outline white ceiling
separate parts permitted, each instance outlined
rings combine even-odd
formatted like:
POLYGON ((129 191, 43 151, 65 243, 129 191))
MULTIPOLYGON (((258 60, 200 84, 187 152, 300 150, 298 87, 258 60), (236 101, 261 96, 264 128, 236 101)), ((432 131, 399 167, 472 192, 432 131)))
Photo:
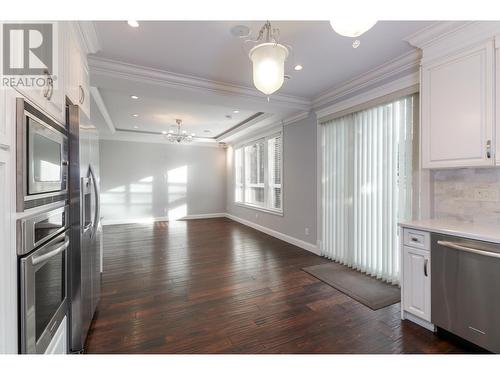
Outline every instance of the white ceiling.
POLYGON ((247 25, 252 31, 252 36, 256 35, 263 21, 140 21, 140 28, 132 28, 124 21, 96 21, 94 23, 101 50, 93 57, 97 60, 107 59, 117 62, 136 65, 151 71, 155 74, 164 72, 188 76, 203 83, 205 90, 194 90, 182 84, 172 85, 157 82, 156 77, 146 80, 125 74, 113 75, 91 68, 91 84, 99 89, 105 105, 116 128, 121 129, 155 132, 168 131, 177 117, 182 118, 188 132, 204 137, 213 137, 231 128, 241 121, 257 112, 264 112, 268 123, 276 122, 303 109, 305 105, 324 92, 337 86, 412 50, 404 38, 432 24, 428 21, 381 21, 360 38, 362 44, 356 49, 352 48, 353 39, 340 36, 333 31, 327 21, 286 21, 272 22, 272 26, 280 29, 281 41, 293 47, 293 52, 289 58, 286 73, 293 75, 269 101, 253 87, 251 66, 243 40, 233 37, 229 30, 236 25, 247 25), (208 86, 219 83, 246 88, 251 95, 223 93, 208 86), (295 64, 302 64, 304 69, 299 72, 292 70, 295 64), (130 95, 140 95, 140 100, 131 100, 130 95), (233 114, 232 110, 239 110, 240 114, 233 114), (139 114, 138 118, 131 117, 133 113, 139 114), (232 115, 232 119, 225 119, 227 114, 232 115))
POLYGON ((141 96, 137 99, 132 99, 131 95, 138 93, 132 91, 127 93, 108 89, 100 89, 100 92, 116 128, 134 131, 143 131, 160 133, 163 131, 176 130, 175 119, 183 119, 181 130, 185 130, 189 133, 195 133, 196 137, 214 137, 233 127, 254 114, 254 111, 247 111, 232 107, 214 105, 184 100, 166 99, 156 96, 141 96), (233 113, 236 109, 239 113, 233 113), (139 117, 133 117, 135 113, 139 117))
MULTIPOLYGON (((140 22, 140 28, 130 28, 126 22, 109 21, 107 22, 96 22, 97 34, 102 47, 99 56, 177 73, 192 75, 208 79, 252 87, 252 74, 251 63, 245 52, 243 40, 235 38, 230 34, 231 27, 240 24, 250 27, 252 35, 256 35, 263 22, 235 21, 150 21, 140 22)), ((293 47, 288 73, 294 77, 283 86, 280 93, 311 98, 334 86, 401 55, 413 49, 403 38, 433 23, 425 21, 381 21, 361 37, 361 45, 356 49, 352 48, 352 39, 340 36, 333 31, 328 21, 274 21, 271 26, 280 28, 281 40, 293 47), (297 72, 292 69, 293 64, 303 64, 304 70, 297 72)))

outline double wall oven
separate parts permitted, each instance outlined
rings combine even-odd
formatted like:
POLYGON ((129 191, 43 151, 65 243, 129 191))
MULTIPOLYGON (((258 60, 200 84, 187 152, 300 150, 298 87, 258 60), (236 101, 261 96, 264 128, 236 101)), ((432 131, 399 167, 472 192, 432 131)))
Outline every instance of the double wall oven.
POLYGON ((19 98, 16 103, 17 107, 16 135, 17 200, 17 252, 19 259, 19 289, 20 353, 44 353, 64 318, 68 313, 68 295, 69 235, 68 168, 68 138, 65 126, 55 121, 23 99, 19 98))

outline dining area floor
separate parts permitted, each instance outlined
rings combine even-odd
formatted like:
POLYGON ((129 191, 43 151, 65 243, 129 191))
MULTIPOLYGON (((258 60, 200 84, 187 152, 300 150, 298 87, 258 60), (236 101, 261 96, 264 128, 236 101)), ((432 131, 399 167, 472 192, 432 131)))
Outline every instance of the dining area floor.
POLYGON ((408 321, 401 321, 400 307, 399 303, 374 311, 307 273, 302 268, 329 262, 329 260, 226 218, 207 219, 104 226, 104 251, 101 299, 86 342, 86 353, 244 353, 468 353, 470 348, 447 335, 436 334, 408 321))

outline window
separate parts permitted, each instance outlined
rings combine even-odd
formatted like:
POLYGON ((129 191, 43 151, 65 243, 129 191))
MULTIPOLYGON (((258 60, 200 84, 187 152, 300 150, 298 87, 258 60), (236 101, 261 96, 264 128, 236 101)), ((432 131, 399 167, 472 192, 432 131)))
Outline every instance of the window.
POLYGON ((243 204, 249 206, 277 212, 282 212, 282 137, 280 132, 271 136, 259 139, 236 149, 234 158, 235 172, 235 193, 234 198, 236 203, 243 204))

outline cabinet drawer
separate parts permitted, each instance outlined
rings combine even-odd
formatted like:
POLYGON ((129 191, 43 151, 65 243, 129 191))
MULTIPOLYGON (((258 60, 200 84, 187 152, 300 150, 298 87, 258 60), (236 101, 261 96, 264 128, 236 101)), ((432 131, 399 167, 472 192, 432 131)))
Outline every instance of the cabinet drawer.
POLYGON ((403 236, 404 236, 404 245, 420 249, 426 250, 430 250, 430 236, 429 232, 427 232, 411 229, 405 228, 403 236))

